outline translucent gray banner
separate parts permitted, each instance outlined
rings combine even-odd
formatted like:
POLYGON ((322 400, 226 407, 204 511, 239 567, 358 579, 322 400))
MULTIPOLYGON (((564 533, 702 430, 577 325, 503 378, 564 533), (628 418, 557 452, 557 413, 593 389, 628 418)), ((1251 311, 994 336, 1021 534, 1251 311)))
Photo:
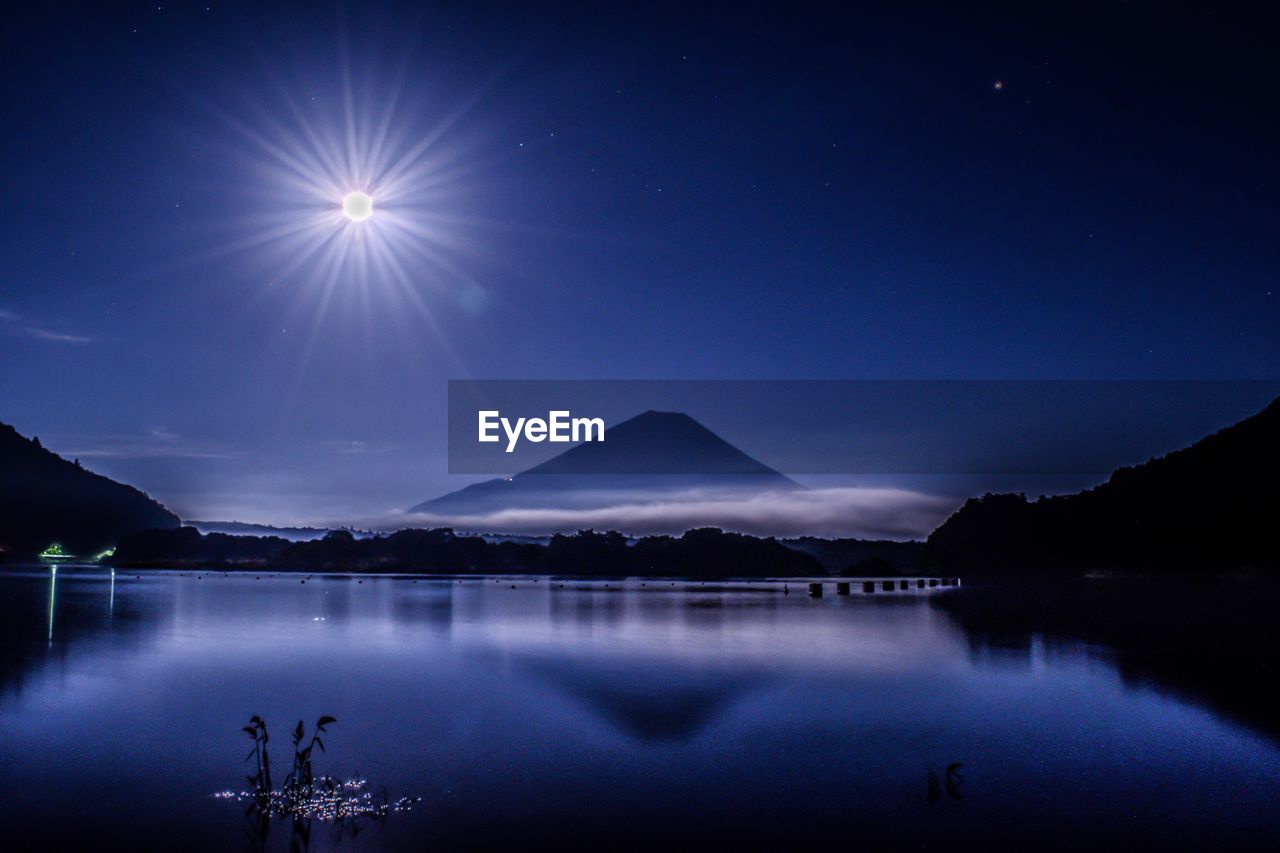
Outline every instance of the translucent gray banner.
POLYGON ((1261 410, 1280 395, 1280 381, 1114 381, 636 380, 458 380, 449 382, 449 473, 511 475, 535 469, 542 475, 726 475, 759 473, 868 475, 893 474, 1098 474, 1175 450, 1261 410))

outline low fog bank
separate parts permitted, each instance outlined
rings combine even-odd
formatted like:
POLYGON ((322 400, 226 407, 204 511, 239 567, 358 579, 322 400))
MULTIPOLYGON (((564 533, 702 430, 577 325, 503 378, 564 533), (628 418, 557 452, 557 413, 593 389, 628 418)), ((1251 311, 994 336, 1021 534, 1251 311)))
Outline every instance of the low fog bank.
POLYGON ((571 532, 584 529, 616 530, 632 536, 678 534, 693 528, 712 527, 759 536, 807 536, 905 540, 923 538, 958 508, 960 500, 895 488, 831 488, 737 496, 694 492, 615 496, 615 501, 588 508, 542 507, 512 508, 481 514, 394 513, 388 516, 358 521, 358 526, 385 530, 412 527, 445 527, 487 533, 518 533, 536 535, 571 532))

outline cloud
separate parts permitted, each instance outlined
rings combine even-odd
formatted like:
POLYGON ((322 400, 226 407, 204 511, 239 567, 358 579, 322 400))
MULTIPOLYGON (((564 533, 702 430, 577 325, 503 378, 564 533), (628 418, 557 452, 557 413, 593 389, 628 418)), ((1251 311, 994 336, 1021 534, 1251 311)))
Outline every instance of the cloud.
POLYGON ((591 509, 510 509, 478 515, 440 515, 429 513, 403 513, 366 523, 372 527, 448 526, 467 531, 543 534, 588 529, 612 529, 632 535, 677 534, 692 528, 710 526, 762 536, 795 536, 804 535, 902 539, 924 537, 958 507, 955 499, 895 488, 834 488, 760 494, 744 497, 706 497, 695 493, 669 494, 655 500, 636 499, 591 509))
POLYGON ((363 455, 387 453, 399 449, 399 445, 367 442, 363 440, 327 440, 316 443, 318 447, 329 452, 344 455, 363 455))
POLYGON ((0 309, 0 328, 12 334, 16 334, 48 342, 74 344, 88 344, 93 342, 94 338, 82 335, 67 333, 50 329, 41 324, 25 321, 16 313, 0 309))
POLYGON ((164 458, 223 459, 232 458, 237 455, 219 446, 196 441, 187 440, 162 425, 150 429, 145 436, 108 436, 98 443, 80 449, 58 450, 63 457, 138 459, 164 458))
POLYGON ((37 327, 26 326, 22 329, 27 335, 41 340, 64 343, 79 344, 85 344, 92 343, 94 339, 86 336, 57 332, 37 327))

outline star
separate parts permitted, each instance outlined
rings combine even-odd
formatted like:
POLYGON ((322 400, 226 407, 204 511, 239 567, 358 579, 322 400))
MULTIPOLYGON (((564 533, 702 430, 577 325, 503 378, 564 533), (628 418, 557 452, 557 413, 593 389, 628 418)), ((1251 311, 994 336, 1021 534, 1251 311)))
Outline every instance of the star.
POLYGON ((1003 90, 1005 83, 1001 80, 995 80, 992 85, 993 90, 998 91, 1003 90))

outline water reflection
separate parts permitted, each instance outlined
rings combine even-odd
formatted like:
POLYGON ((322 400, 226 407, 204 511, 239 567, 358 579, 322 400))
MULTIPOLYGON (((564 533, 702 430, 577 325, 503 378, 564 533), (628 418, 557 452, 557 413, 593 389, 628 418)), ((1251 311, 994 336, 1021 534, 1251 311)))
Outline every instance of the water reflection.
POLYGON ((602 720, 613 726, 622 734, 646 740, 678 741, 687 740, 712 723, 730 704, 743 699, 745 694, 768 681, 762 674, 723 675, 709 677, 706 671, 669 666, 633 666, 622 679, 615 668, 591 663, 567 669, 556 659, 530 657, 519 664, 522 668, 568 696, 579 700, 602 720))
POLYGON ((50 577, 48 601, 48 621, 47 640, 51 645, 53 638, 53 628, 56 597, 57 565, 50 567, 50 577))
POLYGON ((1280 625, 1275 616, 1280 600, 1280 584, 1261 578, 1180 578, 1155 581, 1124 579, 986 583, 931 600, 933 606, 951 616, 964 631, 975 664, 1032 668, 1037 658, 1082 658, 1113 667, 1127 684, 1172 691, 1258 728, 1274 738, 1280 737, 1280 692, 1259 688, 1270 681, 1280 662, 1280 625))
MULTIPOLYGON (((451 579, 143 573, 63 568, 0 576, 0 747, 6 768, 27 781, 4 800, 6 825, 42 846, 91 846, 110 831, 143 847, 238 849, 242 827, 209 792, 241 789, 240 742, 229 736, 250 712, 278 720, 321 709, 343 720, 342 741, 327 745, 329 766, 423 797, 421 807, 342 842, 370 849, 495 846, 517 837, 524 846, 708 845, 797 846, 827 843, 851 830, 867 845, 940 845, 997 831, 1010 846, 1055 837, 1068 844, 1139 836, 1146 844, 1208 840, 1251 845, 1280 835, 1272 803, 1280 796, 1280 749, 1236 720, 1277 732, 1262 676, 1277 650, 1270 588, 1174 590, 1166 585, 1060 588, 910 586, 814 598, 773 583, 599 582, 525 578, 451 579)), ((264 845, 285 850, 288 833, 275 833, 264 845)), ((324 834, 308 839, 314 850, 334 843, 324 834)))

